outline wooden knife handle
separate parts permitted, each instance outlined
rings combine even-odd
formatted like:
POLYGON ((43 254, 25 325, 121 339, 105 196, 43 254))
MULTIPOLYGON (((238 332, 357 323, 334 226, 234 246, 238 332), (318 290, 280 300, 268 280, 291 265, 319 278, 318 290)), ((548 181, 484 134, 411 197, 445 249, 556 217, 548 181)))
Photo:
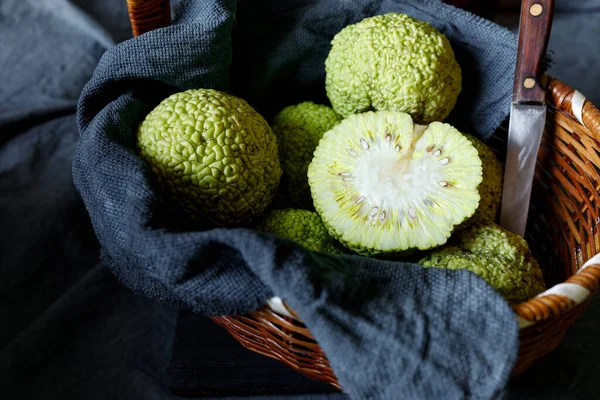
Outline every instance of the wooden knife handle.
POLYGON ((535 103, 543 103, 545 99, 545 91, 540 85, 539 81, 541 77, 540 68, 545 55, 550 34, 553 16, 554 0, 522 0, 518 43, 517 62, 515 72, 515 78, 513 94, 513 102, 522 104, 535 103))

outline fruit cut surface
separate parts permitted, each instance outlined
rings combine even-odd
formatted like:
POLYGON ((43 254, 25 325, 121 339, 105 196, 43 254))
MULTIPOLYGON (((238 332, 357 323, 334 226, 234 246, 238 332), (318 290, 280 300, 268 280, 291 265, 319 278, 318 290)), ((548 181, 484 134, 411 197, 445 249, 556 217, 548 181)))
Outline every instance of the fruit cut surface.
POLYGON ((477 189, 482 179, 482 166, 477 151, 463 135, 449 124, 434 122, 427 126, 415 125, 410 115, 401 112, 381 111, 352 115, 324 134, 316 150, 308 171, 309 182, 315 207, 334 236, 351 249, 360 253, 375 253, 398 252, 416 248, 425 250, 445 243, 455 227, 475 212, 480 199, 477 189))

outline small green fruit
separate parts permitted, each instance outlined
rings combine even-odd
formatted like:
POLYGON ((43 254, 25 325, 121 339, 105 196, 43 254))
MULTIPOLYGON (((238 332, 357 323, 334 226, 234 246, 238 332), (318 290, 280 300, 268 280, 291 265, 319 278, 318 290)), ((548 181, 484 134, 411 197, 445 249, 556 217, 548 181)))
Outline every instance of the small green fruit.
POLYGON ((281 238, 292 240, 306 248, 313 251, 332 254, 340 254, 344 252, 343 248, 335 239, 330 236, 326 227, 317 213, 313 211, 294 209, 270 210, 257 225, 256 230, 271 233, 281 238))
POLYGON ((314 209, 307 176, 307 169, 313 157, 313 153, 324 133, 340 122, 341 118, 328 106, 307 101, 302 103, 286 107, 278 113, 274 119, 272 128, 277 138, 279 149, 279 155, 283 173, 279 187, 273 203, 276 208, 296 208, 312 210, 314 209))
POLYGON ((475 224, 463 231, 458 231, 450 240, 448 244, 431 252, 419 262, 422 266, 452 269, 467 269, 480 276, 500 293, 508 302, 513 304, 526 301, 545 291, 545 285, 541 269, 531 254, 528 244, 522 237, 504 229, 493 223, 475 224))
POLYGON ((150 166, 160 185, 173 200, 178 203, 192 220, 213 223, 220 226, 233 226, 247 224, 263 212, 270 203, 277 188, 282 173, 279 162, 276 138, 267 122, 244 100, 228 94, 210 89, 196 89, 174 94, 164 100, 148 114, 137 130, 140 155, 150 166))
POLYGON ((499 210, 502 197, 504 169, 502 165, 490 147, 485 143, 473 135, 463 133, 464 136, 471 141, 472 145, 477 149, 479 156, 482 162, 483 174, 482 182, 478 188, 480 196, 480 201, 479 206, 472 217, 462 225, 477 223, 497 222, 499 217, 499 210))
POLYGON ((370 110, 385 110, 405 112, 411 115, 417 124, 427 124, 433 121, 443 121, 454 107, 462 85, 461 69, 455 58, 454 52, 447 38, 428 23, 414 19, 405 14, 389 13, 367 18, 357 23, 344 27, 333 39, 331 49, 325 62, 326 74, 326 91, 334 110, 343 117, 370 110))

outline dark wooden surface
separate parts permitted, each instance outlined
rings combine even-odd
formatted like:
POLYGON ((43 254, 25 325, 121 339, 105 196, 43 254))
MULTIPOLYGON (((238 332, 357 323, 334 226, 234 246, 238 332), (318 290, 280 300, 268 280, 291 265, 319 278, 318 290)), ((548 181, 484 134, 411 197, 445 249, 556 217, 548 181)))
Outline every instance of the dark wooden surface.
POLYGON ((540 69, 546 51, 551 29, 554 5, 554 0, 523 0, 521 7, 521 15, 519 29, 519 37, 517 59, 517 63, 515 73, 515 80, 513 94, 513 102, 518 103, 542 103, 545 99, 545 92, 539 85, 540 69), (543 9, 542 13, 538 16, 533 16, 530 12, 532 5, 541 5, 543 9), (524 83, 527 78, 531 78, 535 79, 535 85, 531 88, 525 88, 524 83))

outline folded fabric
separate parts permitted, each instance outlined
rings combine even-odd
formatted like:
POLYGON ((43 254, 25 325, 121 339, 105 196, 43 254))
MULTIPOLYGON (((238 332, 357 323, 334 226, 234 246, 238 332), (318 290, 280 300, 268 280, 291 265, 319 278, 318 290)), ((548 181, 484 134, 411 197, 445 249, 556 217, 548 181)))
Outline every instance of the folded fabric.
POLYGON ((292 242, 244 228, 191 230, 180 221, 158 191, 149 168, 137 155, 135 130, 148 112, 170 93, 201 87, 226 91, 245 99, 267 119, 285 105, 306 100, 325 101, 323 64, 331 38, 345 25, 369 16, 391 11, 402 12, 431 23, 450 39, 465 77, 461 97, 449 120, 486 139, 507 115, 516 49, 516 38, 505 29, 437 1, 296 1, 292 2, 209 0, 201 2, 182 1, 176 11, 173 25, 121 43, 105 53, 79 99, 78 120, 81 138, 73 164, 73 180, 83 199, 102 248, 103 261, 124 285, 140 294, 206 315, 246 313, 263 305, 270 296, 280 295, 298 312, 327 355, 344 391, 355 399, 470 398, 484 399, 500 397, 516 358, 518 331, 514 315, 506 302, 479 277, 469 272, 421 268, 417 265, 349 255, 333 256, 311 252, 292 242))

